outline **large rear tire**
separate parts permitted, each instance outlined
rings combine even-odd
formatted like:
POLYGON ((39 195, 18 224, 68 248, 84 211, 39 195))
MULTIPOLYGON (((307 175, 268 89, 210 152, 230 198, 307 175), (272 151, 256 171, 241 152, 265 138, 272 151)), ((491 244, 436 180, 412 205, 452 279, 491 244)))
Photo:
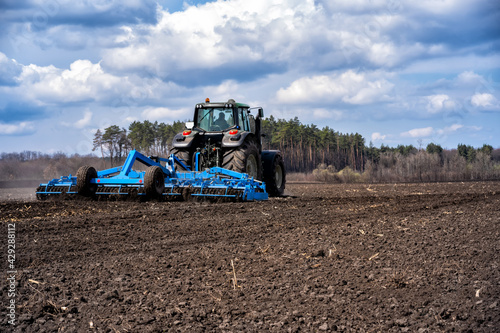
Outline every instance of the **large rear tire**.
POLYGON ((256 143, 252 141, 246 141, 238 148, 229 150, 224 152, 223 158, 223 162, 222 167, 225 169, 232 170, 238 172, 247 174, 255 179, 260 180, 262 179, 262 169, 261 160, 258 148, 256 143))
POLYGON ((284 193, 286 181, 286 173, 283 160, 281 154, 275 154, 271 160, 264 160, 264 181, 266 185, 266 189, 269 195, 273 197, 282 196, 284 193))
POLYGON ((96 193, 98 185, 94 183, 91 183, 91 179, 97 178, 97 172, 94 167, 88 166, 83 166, 78 169, 77 174, 77 190, 78 194, 85 196, 92 196, 96 193))
POLYGON ((190 151, 186 149, 174 148, 173 147, 170 151, 170 154, 174 154, 177 158, 181 160, 186 166, 191 167, 191 155, 192 155, 190 151))
POLYGON ((164 190, 165 185, 165 181, 164 174, 162 170, 159 166, 150 166, 146 171, 144 179, 144 186, 145 192, 147 196, 152 198, 156 198, 161 196, 164 190))

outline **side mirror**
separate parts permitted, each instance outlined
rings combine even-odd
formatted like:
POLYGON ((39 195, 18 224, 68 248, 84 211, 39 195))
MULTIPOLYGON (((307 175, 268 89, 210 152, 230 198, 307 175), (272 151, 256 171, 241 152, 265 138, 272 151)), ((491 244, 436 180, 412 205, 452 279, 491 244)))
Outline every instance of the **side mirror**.
POLYGON ((264 115, 263 108, 259 107, 252 107, 254 108, 249 108, 247 112, 250 113, 251 110, 257 109, 257 115, 256 117, 257 119, 264 118, 264 115))
POLYGON ((194 128, 194 122, 186 122, 185 125, 186 129, 191 130, 194 128))

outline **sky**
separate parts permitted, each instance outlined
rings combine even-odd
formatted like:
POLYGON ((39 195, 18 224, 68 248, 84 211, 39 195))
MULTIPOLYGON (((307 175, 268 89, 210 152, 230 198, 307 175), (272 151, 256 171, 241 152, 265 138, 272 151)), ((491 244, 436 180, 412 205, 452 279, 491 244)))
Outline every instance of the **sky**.
POLYGON ((195 104, 209 98, 213 101, 226 101, 230 99, 264 108, 265 115, 287 120, 296 117, 304 124, 313 124, 320 128, 327 126, 342 133, 361 133, 368 144, 396 146, 400 144, 423 147, 432 142, 450 150, 464 144, 480 147, 486 143, 500 149, 500 2, 496 0, 343 0, 220 0, 216 1, 88 0, 0 0, 0 152, 40 151, 46 153, 91 154, 94 132, 112 125, 128 128, 130 122, 148 120, 168 123, 191 120, 195 104))

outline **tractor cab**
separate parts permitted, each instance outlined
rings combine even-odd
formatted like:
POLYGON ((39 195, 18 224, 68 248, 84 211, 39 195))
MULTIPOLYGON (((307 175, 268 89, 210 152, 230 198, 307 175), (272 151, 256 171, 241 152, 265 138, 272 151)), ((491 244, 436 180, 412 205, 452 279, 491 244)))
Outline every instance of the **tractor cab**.
POLYGON ((244 104, 238 103, 231 99, 226 103, 211 103, 208 98, 205 103, 197 104, 195 108, 194 117, 194 121, 186 123, 186 128, 198 130, 205 132, 225 132, 234 129, 242 131, 251 131, 251 121, 248 112, 249 106, 244 104))
POLYGON ((189 171, 201 171, 215 167, 246 174, 254 179, 266 181, 268 191, 274 195, 282 195, 285 187, 285 171, 282 157, 280 151, 262 151, 261 131, 264 114, 262 107, 251 107, 246 104, 238 103, 231 99, 226 102, 212 102, 207 98, 204 103, 196 103, 192 122, 186 122, 186 130, 176 135, 172 142, 171 154, 176 156, 181 162, 180 168, 189 171))

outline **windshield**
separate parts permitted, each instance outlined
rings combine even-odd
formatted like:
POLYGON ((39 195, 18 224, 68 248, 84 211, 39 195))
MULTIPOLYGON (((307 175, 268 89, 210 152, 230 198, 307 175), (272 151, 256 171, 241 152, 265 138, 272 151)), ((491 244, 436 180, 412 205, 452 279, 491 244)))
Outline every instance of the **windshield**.
POLYGON ((222 131, 234 125, 233 112, 233 108, 204 108, 202 109, 198 109, 198 116, 196 122, 196 126, 206 131, 222 131))

